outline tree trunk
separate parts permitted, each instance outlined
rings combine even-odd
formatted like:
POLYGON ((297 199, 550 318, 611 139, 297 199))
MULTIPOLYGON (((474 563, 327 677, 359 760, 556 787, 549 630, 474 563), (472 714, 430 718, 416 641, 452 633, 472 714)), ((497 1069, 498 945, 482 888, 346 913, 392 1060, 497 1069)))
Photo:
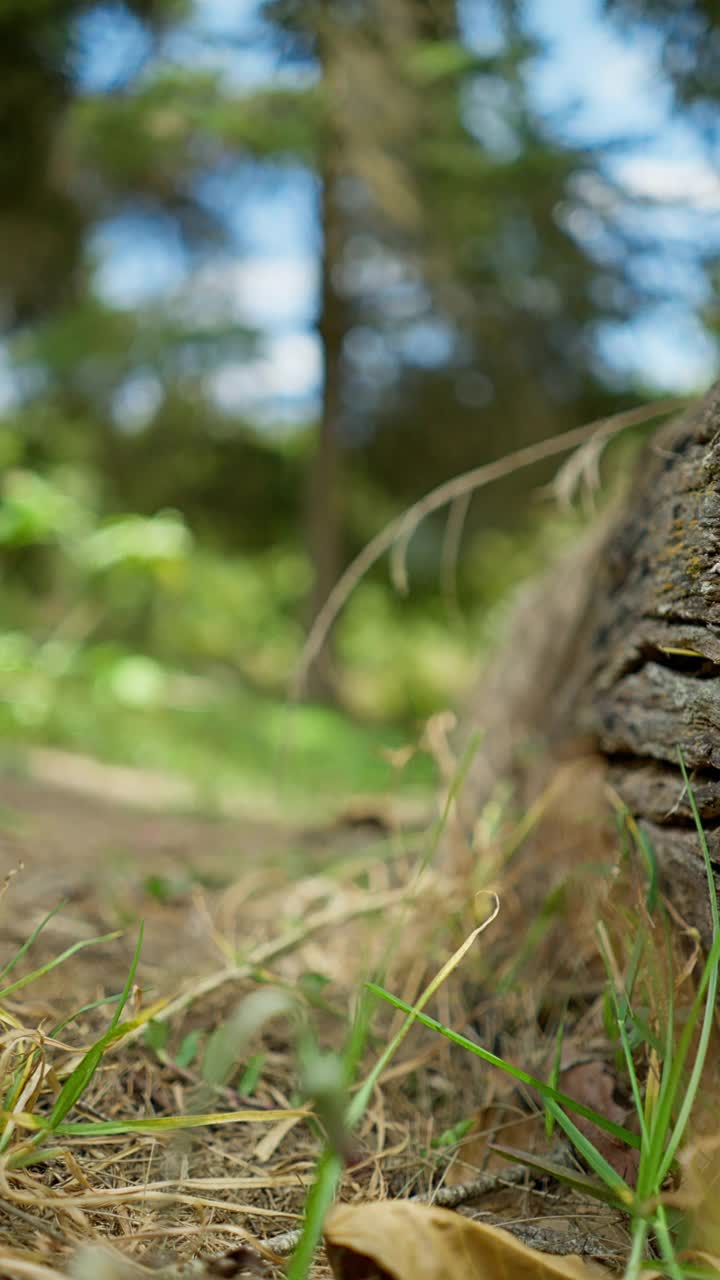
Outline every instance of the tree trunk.
POLYGON ((608 779, 647 832, 657 854, 665 885, 680 911, 709 938, 709 918, 706 873, 678 763, 678 747, 683 751, 714 863, 720 873, 720 382, 699 405, 658 432, 647 447, 620 508, 571 558, 520 602, 508 644, 479 684, 468 726, 484 729, 488 748, 482 748, 471 770, 459 814, 466 824, 477 816, 499 777, 514 777, 527 801, 539 776, 522 759, 529 739, 543 746, 543 758, 557 760, 590 747, 605 761, 608 779))
MULTIPOLYGON (((341 249, 341 232, 334 194, 335 177, 331 165, 327 164, 322 183, 321 218, 323 241, 321 308, 318 324, 324 363, 322 404, 318 441, 311 465, 309 480, 307 524, 308 547, 313 569, 313 583, 309 602, 310 624, 315 619, 338 578, 342 567, 342 521, 340 499, 340 448, 339 433, 341 409, 341 364, 345 328, 344 305, 338 294, 333 275, 339 264, 341 249)), ((332 641, 330 637, 307 674, 307 691, 311 697, 326 699, 333 695, 332 641)))
MULTIPOLYGON (((338 275, 342 258, 344 234, 343 222, 336 195, 338 146, 333 130, 329 130, 321 178, 321 200, 320 221, 322 240, 320 307, 317 327, 321 342, 324 368, 321 415, 317 445, 310 466, 307 515, 307 544, 313 570, 313 581, 308 608, 310 626, 326 601, 342 570, 342 531, 340 432, 342 408, 342 367, 343 345, 347 327, 347 307, 338 287, 338 275)), ((332 633, 308 672, 306 689, 309 696, 323 700, 332 699, 334 691, 332 641, 332 633)), ((325 76, 330 75, 325 55, 325 76)))

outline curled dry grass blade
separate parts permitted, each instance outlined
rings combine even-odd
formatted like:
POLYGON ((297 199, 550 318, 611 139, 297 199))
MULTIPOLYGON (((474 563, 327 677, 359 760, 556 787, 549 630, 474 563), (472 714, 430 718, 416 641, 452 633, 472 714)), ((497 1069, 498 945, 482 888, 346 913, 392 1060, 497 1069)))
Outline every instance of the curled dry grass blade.
POLYGON ((322 650, 332 625, 362 578, 391 548, 395 548, 392 570, 393 580, 400 591, 407 590, 406 558, 407 548, 418 527, 429 515, 493 482, 546 459, 575 449, 591 440, 609 439, 627 428, 645 423, 687 407, 691 400, 674 398, 644 405, 582 426, 528 446, 440 485, 381 530, 352 562, 339 579, 312 625, 293 682, 293 695, 298 696, 304 688, 308 672, 322 650))

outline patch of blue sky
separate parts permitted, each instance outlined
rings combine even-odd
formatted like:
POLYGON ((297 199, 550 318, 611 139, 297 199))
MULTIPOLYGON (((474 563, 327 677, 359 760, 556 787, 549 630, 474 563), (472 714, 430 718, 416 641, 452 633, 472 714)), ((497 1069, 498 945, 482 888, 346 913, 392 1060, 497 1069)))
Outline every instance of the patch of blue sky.
POLYGON ((607 373, 620 384, 632 380, 684 392, 702 390, 717 372, 717 351, 693 312, 708 294, 699 263, 699 253, 720 250, 720 176, 710 163, 702 141, 689 124, 673 117, 671 89, 660 73, 660 37, 648 30, 624 29, 603 17, 600 0, 574 0, 570 5, 552 0, 535 0, 526 11, 544 50, 532 66, 533 98, 557 135, 582 145, 612 144, 604 162, 606 172, 628 196, 620 221, 628 236, 651 241, 652 249, 631 253, 628 260, 632 279, 650 295, 631 321, 599 329, 599 358, 607 373), (666 295, 654 303, 651 294, 666 295))
POLYGON ((219 75, 224 87, 246 93, 269 83, 288 86, 306 84, 317 78, 317 70, 300 56, 289 58, 287 42, 280 43, 271 25, 263 21, 261 0, 195 0, 192 19, 168 35, 163 45, 164 56, 173 62, 196 69, 204 68, 219 75))
POLYGON ((71 68, 73 76, 87 93, 108 93, 124 82, 142 63, 151 49, 151 39, 142 23, 120 3, 109 3, 79 15, 75 22, 71 68))
POLYGON ((94 285, 99 296, 111 306, 128 309, 159 299, 180 288, 187 278, 187 264, 181 241, 171 220, 145 217, 140 214, 126 213, 100 224, 91 236, 89 248, 91 257, 95 262, 94 285))
POLYGON ((210 175, 200 181, 196 191, 197 197, 224 222, 238 246, 246 253, 263 257, 280 252, 285 256, 318 256, 320 248, 318 221, 318 185, 315 177, 299 164, 283 163, 242 164, 240 169, 220 175, 210 175))
POLYGON ((599 0, 574 0, 570 3, 560 3, 556 0, 535 0, 525 8, 531 32, 540 42, 541 52, 532 65, 532 90, 536 105, 550 117, 555 117, 565 138, 583 144, 623 138, 644 144, 669 122, 670 90, 660 76, 658 66, 658 39, 651 32, 634 28, 623 32, 603 16, 599 0))
POLYGON ((597 335, 597 348, 603 373, 618 386, 627 385, 628 378, 655 380, 663 386, 679 394, 694 394, 705 388, 710 380, 717 358, 716 348, 694 315, 681 304, 661 304, 651 312, 640 313, 629 325, 601 327, 597 335))

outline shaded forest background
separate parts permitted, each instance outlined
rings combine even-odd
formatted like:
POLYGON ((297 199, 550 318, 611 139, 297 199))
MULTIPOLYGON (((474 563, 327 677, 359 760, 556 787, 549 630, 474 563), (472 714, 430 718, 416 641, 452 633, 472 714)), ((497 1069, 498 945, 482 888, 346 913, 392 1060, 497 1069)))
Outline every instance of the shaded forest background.
MULTIPOLYGON (((622 185, 611 163, 629 143, 616 133, 590 146, 570 141, 566 122, 538 109, 530 87, 532 66, 542 52, 533 33, 533 3, 495 0, 272 0, 208 24, 203 1, 0 0, 0 320, 2 324, 0 730, 6 743, 51 743, 130 763, 188 770, 207 787, 265 776, 289 739, 283 696, 310 622, 343 568, 383 524, 440 481, 546 436, 674 390, 656 370, 643 376, 612 363, 602 335, 677 297, 683 277, 708 340, 717 343, 720 234, 695 234, 691 191, 671 203, 622 185), (291 420, 250 396, 244 410, 217 393, 228 370, 256 370, 263 338, 242 319, 231 272, 245 258, 244 200, 263 186, 280 189, 288 173, 306 182, 313 201, 321 371, 316 402, 291 420), (179 279, 141 304, 113 306, 101 289, 103 233, 120 224, 171 246, 184 267, 179 279), (242 82, 248 53, 266 69, 242 82)), ((485 492, 467 510, 423 527, 410 548, 411 597, 399 601, 381 568, 359 586, 311 680, 309 703, 295 713, 290 735, 297 789, 375 789, 391 777, 376 745, 401 743, 409 725, 459 698, 490 641, 510 588, 576 532, 587 512, 560 513, 536 494, 552 473, 539 468, 485 492), (452 548, 464 517, 460 555, 452 548)), ((712 0, 606 0, 601 19, 631 39, 641 32, 655 41, 657 86, 705 149, 709 174, 717 171, 720 29, 712 0)), ((625 468, 633 440, 615 446, 610 469, 625 468)), ((612 65, 588 65, 588 75, 613 77, 612 65)))

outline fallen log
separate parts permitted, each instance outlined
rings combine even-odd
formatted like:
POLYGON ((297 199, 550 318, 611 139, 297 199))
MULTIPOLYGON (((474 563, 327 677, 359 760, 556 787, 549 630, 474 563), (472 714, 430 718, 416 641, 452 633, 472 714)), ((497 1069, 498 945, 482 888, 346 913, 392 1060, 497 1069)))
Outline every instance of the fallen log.
POLYGON ((665 885, 682 914, 709 936, 707 879, 678 762, 678 746, 683 752, 713 859, 720 875, 720 382, 705 399, 655 434, 645 449, 621 503, 568 558, 521 598, 502 649, 481 679, 465 719, 465 731, 480 729, 483 739, 464 788, 458 814, 466 830, 481 811, 499 778, 511 778, 527 804, 547 773, 548 764, 591 750, 605 763, 609 781, 645 829, 654 845, 665 885))

